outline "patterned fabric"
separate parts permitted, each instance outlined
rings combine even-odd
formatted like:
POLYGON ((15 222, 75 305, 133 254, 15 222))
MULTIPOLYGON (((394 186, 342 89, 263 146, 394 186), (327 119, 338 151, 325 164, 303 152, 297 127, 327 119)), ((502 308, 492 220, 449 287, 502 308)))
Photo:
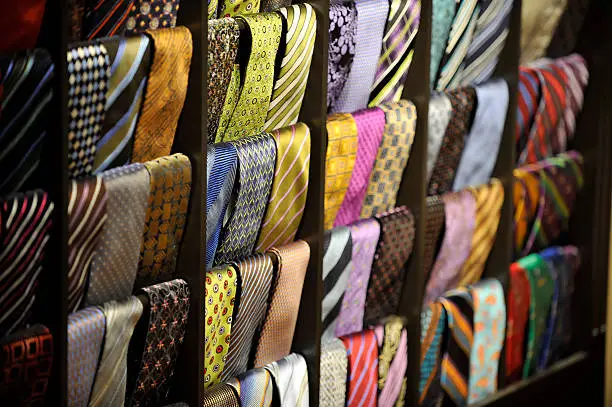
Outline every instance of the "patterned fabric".
POLYGON ((0 49, 3 53, 16 51, 35 47, 43 19, 46 2, 45 0, 28 0, 18 3, 6 3, 0 20, 0 24, 3 28, 3 34, 0 43, 0 49))
MULTIPOLYGON (((262 0, 261 3, 261 10, 265 12, 269 12, 277 10, 282 8, 283 7, 290 7, 291 3, 289 0, 262 0)), ((282 13, 282 10, 278 10, 281 11, 282 13)))
POLYGON ((177 15, 179 7, 179 0, 135 0, 130 10, 128 19, 126 23, 127 33, 134 34, 148 30, 156 30, 162 28, 174 28, 176 24, 177 15))
POLYGON ((108 81, 111 74, 109 57, 105 46, 99 42, 86 46, 79 46, 73 47, 67 51, 67 60, 69 77, 68 104, 69 117, 68 138, 68 169, 70 178, 77 178, 92 174, 96 152, 96 148, 105 118, 105 108, 108 86, 108 81))
POLYGON ((274 384, 269 371, 263 368, 258 368, 243 373, 236 378, 227 383, 232 386, 238 395, 241 407, 272 407, 274 391, 274 384))
POLYGON ((408 359, 407 352, 407 333, 403 326, 402 318, 394 317, 383 326, 376 327, 374 331, 376 335, 379 349, 378 382, 379 395, 377 405, 380 407, 393 407, 397 405, 404 405, 407 383, 406 372, 408 359))
POLYGON ((165 279, 171 278, 175 271, 177 258, 185 226, 191 190, 191 165, 189 160, 185 155, 177 154, 169 157, 164 157, 144 164, 150 176, 150 189, 148 206, 145 219, 144 237, 141 248, 136 286, 141 287, 165 279))
POLYGON ((397 312, 402 291, 406 264, 411 254, 415 235, 414 216, 406 207, 400 207, 386 213, 375 216, 380 223, 381 228, 380 237, 375 254, 367 293, 364 320, 365 325, 375 325, 387 316, 397 312))
POLYGON ((431 178, 432 172, 438 158, 440 150, 452 113, 452 105, 448 97, 443 92, 432 95, 429 104, 428 119, 427 160, 426 167, 427 183, 431 178))
POLYGON ((319 405, 329 407, 345 407, 347 377, 348 369, 348 362, 347 353, 343 343, 340 339, 334 338, 321 345, 320 372, 320 382, 319 405))
POLYGON ((96 2, 92 1, 88 1, 85 7, 82 23, 83 39, 91 40, 98 38, 117 36, 121 35, 125 32, 126 21, 135 1, 136 0, 130 0, 115 2, 107 0, 103 0, 96 2))
POLYGON ((207 11, 208 15, 208 19, 209 21, 217 18, 218 4, 218 0, 208 0, 207 11))
POLYGON ((547 54, 555 56, 568 55, 574 50, 582 32, 583 27, 592 2, 589 0, 570 0, 563 14, 560 19, 550 43, 547 49, 547 54))
POLYGON ((443 334, 445 330, 446 318, 446 311, 440 302, 430 303, 427 309, 421 315, 421 351, 419 388, 420 396, 419 401, 421 406, 432 406, 436 405, 441 394, 440 374, 441 368, 441 349, 443 334))
POLYGON ((522 6, 521 33, 521 63, 532 61, 544 55, 566 6, 569 0, 542 0, 535 2, 527 2, 522 6))
POLYGON ((355 45, 357 29, 357 11, 354 3, 349 3, 345 4, 330 4, 329 9, 329 19, 330 23, 329 34, 329 39, 327 91, 327 107, 328 111, 334 110, 335 105, 344 88, 346 82, 350 73, 355 55, 355 45))
POLYGON ((545 197, 543 189, 536 175, 520 169, 515 169, 513 173, 514 177, 513 195, 514 221, 514 238, 515 254, 528 252, 532 248, 535 237, 535 233, 529 233, 534 236, 530 236, 528 241, 529 228, 537 213, 541 211, 545 197))
POLYGON ((426 199, 425 234, 425 238, 423 258, 423 272, 427 277, 432 269, 433 264, 439 237, 445 222, 445 214, 444 201, 438 196, 431 196, 426 199))
POLYGON ((234 391, 230 385, 226 384, 222 384, 209 389, 208 389, 204 395, 203 407, 240 407, 239 401, 234 391))
POLYGON ((303 356, 296 354, 291 354, 281 359, 266 366, 266 368, 273 377, 281 406, 309 407, 309 393, 307 365, 303 356))
POLYGON ((188 77, 192 54, 192 39, 190 31, 185 26, 172 29, 150 31, 146 33, 153 43, 154 53, 150 68, 148 81, 141 113, 136 126, 132 156, 132 161, 141 163, 159 158, 170 154, 179 117, 181 113, 186 96, 188 77))
POLYGON ((366 331, 341 338, 346 348, 348 363, 348 391, 346 403, 346 407, 367 406, 375 406, 377 398, 378 366, 378 349, 376 336, 373 330, 366 330, 366 331))
MULTIPOLYGON (((240 96, 241 78, 241 72, 239 63, 234 63, 232 69, 228 86, 226 90, 224 90, 225 97, 217 131, 215 137, 215 142, 219 143, 223 141, 223 137, 230 123, 238 100, 240 96)), ((213 138, 211 134, 209 138, 213 138)))
POLYGON ((457 11, 457 0, 433 0, 432 3, 431 43, 430 82, 430 88, 433 89, 439 70, 440 63, 444 54, 445 48, 456 11, 457 11))
POLYGON ((505 351, 505 370, 507 383, 511 383, 521 379, 522 374, 525 354, 524 350, 525 334, 525 329, 527 325, 530 303, 530 285, 525 270, 518 263, 513 263, 510 267, 510 283, 507 308, 507 325, 505 351))
POLYGON ((536 111, 541 94, 540 82, 538 76, 533 69, 521 66, 519 69, 519 86, 515 137, 517 146, 517 154, 520 154, 525 148, 530 130, 531 130, 536 111))
POLYGON ((219 18, 223 18, 232 17, 239 15, 250 14, 255 14, 260 12, 261 0, 222 0, 219 6, 219 18))
POLYGON ((83 18, 85 10, 85 0, 68 0, 67 3, 70 24, 69 27, 68 39, 73 42, 82 40, 82 28, 83 18))

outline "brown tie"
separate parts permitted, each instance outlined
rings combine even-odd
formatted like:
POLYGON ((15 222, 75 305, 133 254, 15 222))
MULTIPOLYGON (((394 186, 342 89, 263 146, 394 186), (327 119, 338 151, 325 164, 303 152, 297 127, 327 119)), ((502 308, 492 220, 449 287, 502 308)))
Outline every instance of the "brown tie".
POLYGON ((445 212, 444 203, 439 196, 432 196, 427 198, 426 209, 425 244, 423 258, 423 271, 427 277, 428 276, 432 268, 438 240, 445 220, 445 212))

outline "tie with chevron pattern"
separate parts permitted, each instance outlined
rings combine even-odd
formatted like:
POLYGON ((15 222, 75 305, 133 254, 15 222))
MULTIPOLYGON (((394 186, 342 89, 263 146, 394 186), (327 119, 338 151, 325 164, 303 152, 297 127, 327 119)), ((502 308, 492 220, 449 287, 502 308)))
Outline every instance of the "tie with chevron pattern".
POLYGON ((84 39, 91 40, 98 38, 117 36, 123 35, 126 28, 126 23, 131 10, 136 0, 123 0, 117 1, 107 0, 94 2, 89 0, 85 6, 82 24, 82 34, 84 39))
POLYGON ((291 354, 277 361, 273 362, 265 367, 270 373, 274 379, 281 406, 309 407, 308 373, 305 359, 300 354, 291 354))
POLYGON ((329 11, 329 19, 330 23, 329 30, 328 63, 327 84, 327 112, 333 111, 339 97, 343 90, 349 75, 355 54, 355 46, 357 27, 357 11, 354 3, 348 3, 344 4, 330 4, 329 11))
POLYGON ((445 309, 440 302, 430 303, 427 309, 421 313, 421 350, 419 391, 420 395, 419 401, 421 406, 428 407, 437 406, 441 393, 440 373, 441 373, 441 349, 446 320, 446 313, 445 309))
POLYGON ((233 387, 239 397, 241 407, 272 407, 274 392, 274 382, 268 370, 262 367, 245 372, 227 383, 233 387))
POLYGON ((366 330, 366 331, 354 334, 341 338, 346 348, 348 360, 349 374, 347 386, 348 386, 348 391, 346 403, 346 407, 368 406, 372 406, 376 405, 378 389, 378 348, 376 336, 373 330, 366 330))

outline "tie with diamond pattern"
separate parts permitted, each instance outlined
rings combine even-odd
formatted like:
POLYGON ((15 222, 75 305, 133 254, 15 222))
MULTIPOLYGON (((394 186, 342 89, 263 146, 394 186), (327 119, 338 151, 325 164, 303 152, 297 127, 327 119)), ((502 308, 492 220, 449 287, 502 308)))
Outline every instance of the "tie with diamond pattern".
POLYGON ((137 271, 149 194, 150 177, 148 172, 142 164, 133 164, 106 171, 100 175, 104 182, 107 198, 106 210, 107 220, 101 232, 100 239, 93 255, 89 277, 87 293, 85 299, 85 305, 101 305, 113 299, 122 299, 128 297, 132 292, 137 271))
POLYGON ((381 52, 371 93, 369 98, 371 107, 387 102, 395 102, 399 101, 414 53, 414 41, 419 27, 421 10, 421 0, 391 0, 389 13, 384 33, 381 52))
POLYGON ((266 211, 257 242, 256 251, 262 252, 273 246, 289 244, 294 239, 301 221, 306 202, 308 187, 311 150, 310 129, 304 123, 298 123, 294 125, 273 131, 272 135, 276 144, 277 156, 273 183, 266 211))
POLYGON ((446 313, 445 309, 440 302, 430 303, 426 310, 421 313, 421 350, 419 391, 420 395, 419 404, 425 407, 436 406, 441 393, 440 375, 441 367, 441 349, 446 320, 446 313))
POLYGON ((216 264, 229 262, 250 255, 254 250, 258 233, 265 213, 274 177, 274 169, 276 158, 276 149, 273 137, 267 133, 262 134, 232 142, 236 149, 238 160, 238 174, 236 198, 233 212, 222 229, 215 260, 216 264))
POLYGON ((510 266, 509 281, 509 289, 507 309, 507 326, 505 346, 505 366, 506 382, 510 384, 519 380, 522 376, 525 354, 524 350, 525 336, 525 330, 527 326, 530 303, 530 285, 525 271, 518 263, 514 263, 510 266))
POLYGON ((405 100, 400 100, 399 102, 384 104, 379 107, 385 112, 385 126, 383 136, 377 154, 373 169, 368 182, 367 191, 361 210, 361 218, 369 218, 376 214, 385 212, 395 207, 396 198, 405 167, 409 157, 416 127, 417 115, 416 108, 413 103, 405 100))
POLYGON ((378 381, 378 388, 379 392, 377 405, 380 407, 386 407, 403 406, 407 385, 407 380, 405 376, 407 365, 407 333, 403 326, 401 318, 397 317, 393 317, 386 322, 384 326, 379 326, 374 329, 377 338, 379 350, 378 381))
POLYGON ((185 226, 191 190, 192 171, 189 159, 184 154, 176 154, 169 157, 165 157, 144 163, 150 177, 150 188, 148 206, 145 218, 144 234, 141 247, 136 284, 137 288, 163 280, 171 278, 175 271, 178 253, 180 247, 185 226))
POLYGON ((270 104, 271 97, 273 92, 275 59, 278 51, 281 37, 282 25, 281 15, 274 13, 262 13, 237 17, 236 19, 247 27, 251 36, 251 51, 246 68, 239 97, 227 128, 223 137, 223 141, 230 141, 254 135, 264 130, 266 118, 270 104))
POLYGON ((445 221, 445 210, 443 200, 438 196, 429 196, 426 201, 426 211, 425 238, 423 258, 423 271, 426 276, 429 275, 433 265, 436 249, 441 231, 445 221))
POLYGON ((209 135, 209 139, 213 138, 216 143, 222 142, 225 133, 229 125, 236 106, 236 104, 240 96, 241 78, 241 72, 239 63, 234 63, 232 69, 227 89, 223 89, 222 91, 224 99, 223 105, 216 134, 214 135, 209 135))
POLYGON ((6 3, 0 20, 0 24, 3 28, 3 34, 0 43, 0 49, 3 52, 13 52, 35 47, 37 42, 44 16, 46 0, 25 0, 27 1, 6 3))
POLYGON ((321 347, 320 370, 320 382, 319 405, 330 407, 345 407, 347 375, 348 371, 348 362, 346 349, 341 339, 334 338, 329 341, 322 343, 321 347))
POLYGON ((556 64, 563 68, 567 78, 566 88, 567 94, 566 108, 563 113, 563 116, 556 133, 556 138, 559 142, 559 149, 556 153, 564 152, 567 148, 567 142, 573 139, 576 127, 576 117, 582 108, 584 97, 584 89, 589 80, 589 74, 586 62, 583 57, 578 54, 573 54, 566 57, 556 60, 556 64))
POLYGON ((151 39, 154 52, 149 71, 149 75, 140 116, 136 125, 132 155, 132 161, 141 163, 159 158, 170 154, 179 117, 181 113, 186 96, 188 77, 192 54, 192 39, 190 31, 184 27, 179 27, 172 29, 147 31, 147 36, 151 39))
POLYGON ((111 74, 109 55, 105 46, 99 42, 88 46, 77 46, 67 50, 67 58, 69 78, 68 109, 70 118, 68 132, 68 169, 70 178, 76 178, 93 174, 96 146, 101 135, 101 131, 105 118, 105 108, 109 78, 111 74))
POLYGON ((346 407, 369 406, 375 406, 377 401, 378 363, 378 349, 376 336, 373 330, 366 330, 366 331, 358 333, 341 338, 346 348, 348 363, 348 376, 347 385, 348 391, 346 403, 346 407))
POLYGON ((306 4, 294 5, 279 10, 286 27, 284 53, 278 75, 275 80, 265 123, 263 128, 268 131, 295 124, 298 119, 306 87, 316 36, 316 13, 310 4, 306 4))
POLYGON ((240 407, 239 401, 233 389, 230 385, 224 383, 214 387, 210 389, 205 392, 204 397, 203 407, 240 407))
POLYGON ((82 33, 84 39, 91 40, 106 37, 119 36, 124 33, 128 16, 134 4, 135 0, 125 0, 119 1, 103 0, 95 2, 91 0, 85 6, 82 24, 82 33))
POLYGON ((179 7, 179 0, 135 0, 129 12, 129 16, 126 22, 126 30, 128 34, 136 34, 148 30, 155 30, 163 28, 174 28, 176 24, 177 15, 179 7))
POLYGON ((148 69, 150 65, 152 52, 149 38, 143 35, 128 38, 118 37, 101 40, 107 50, 111 62, 106 101, 106 115, 102 126, 100 140, 97 142, 93 173, 97 173, 108 169, 124 165, 130 162, 134 132, 141 108, 148 77, 148 69))
POLYGON ((276 389, 279 397, 280 405, 282 406, 309 407, 308 373, 305 359, 300 354, 291 354, 277 361, 273 362, 265 367, 270 373, 274 379, 276 389))
POLYGON ((415 235, 414 222, 414 215, 405 207, 400 207, 382 214, 376 215, 381 227, 380 237, 374 258, 366 299, 364 322, 366 326, 378 324, 386 316, 397 313, 404 280, 406 264, 411 254, 415 235))
POLYGON ((271 407, 273 402, 274 394, 274 385, 270 372, 262 367, 245 372, 227 383, 234 388, 239 397, 241 407, 271 407))

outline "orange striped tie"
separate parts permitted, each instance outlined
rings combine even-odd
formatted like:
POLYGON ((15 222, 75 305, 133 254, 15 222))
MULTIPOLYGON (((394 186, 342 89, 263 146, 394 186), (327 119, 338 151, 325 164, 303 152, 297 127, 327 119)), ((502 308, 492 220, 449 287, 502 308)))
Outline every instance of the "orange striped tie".
POLYGON ((539 179, 532 173, 519 169, 515 169, 513 174, 515 178, 513 189, 514 211, 514 234, 515 254, 521 253, 525 245, 528 233, 528 229, 536 215, 540 200, 541 190, 539 179))

